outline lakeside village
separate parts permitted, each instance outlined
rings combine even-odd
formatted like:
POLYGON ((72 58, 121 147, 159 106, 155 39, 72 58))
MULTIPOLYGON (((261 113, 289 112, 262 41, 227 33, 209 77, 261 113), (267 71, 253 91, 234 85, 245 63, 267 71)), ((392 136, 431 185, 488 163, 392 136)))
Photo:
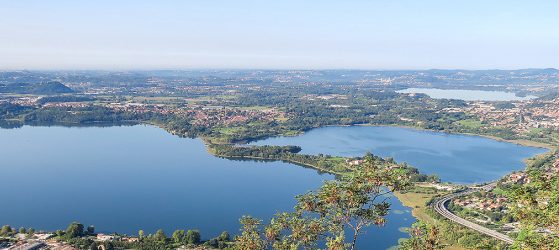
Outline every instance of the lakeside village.
MULTIPOLYGON (((282 121, 288 119, 290 115, 283 111, 273 108, 262 107, 250 108, 221 106, 208 103, 189 102, 185 98, 181 105, 158 104, 141 102, 130 100, 119 102, 42 102, 42 96, 21 96, 17 97, 9 96, 4 97, 0 96, 0 103, 7 103, 22 106, 48 108, 84 108, 92 105, 96 105, 111 109, 115 111, 133 114, 142 114, 149 113, 165 115, 173 114, 174 115, 192 117, 194 120, 193 125, 204 126, 229 125, 257 121, 282 121)), ((440 111, 451 112, 462 112, 478 118, 481 123, 498 128, 507 128, 518 133, 534 132, 542 128, 559 129, 559 97, 549 100, 543 99, 515 101, 504 104, 497 102, 471 101, 464 107, 444 108, 440 111)), ((303 96, 304 100, 330 100, 335 99, 344 100, 348 97, 336 94, 335 95, 303 96)), ((349 106, 332 104, 331 107, 340 108, 345 108, 349 106)), ((400 117, 405 121, 410 118, 400 117)))
MULTIPOLYGON (((57 250, 77 250, 79 249, 61 239, 63 233, 59 232, 52 233, 48 232, 36 232, 32 229, 24 229, 24 228, 17 230, 8 226, 3 226, 2 231, 0 234, 0 250, 38 250, 42 249, 57 250)), ((100 234, 92 234, 86 237, 98 243, 98 249, 106 249, 102 243, 116 240, 128 242, 135 242, 139 240, 138 237, 134 237, 100 234)))
MULTIPOLYGON (((518 233, 520 228, 520 224, 514 220, 510 210, 524 206, 524 204, 511 203, 504 192, 511 187, 515 185, 524 185, 532 182, 530 177, 525 171, 518 171, 510 174, 501 179, 498 183, 496 188, 491 191, 479 191, 459 198, 453 199, 449 205, 449 210, 461 217, 504 233, 518 233)), ((559 173, 559 159, 549 166, 541 171, 544 173, 543 177, 549 180, 559 173)), ((546 206, 550 200, 542 199, 537 200, 538 206, 546 206)), ((553 231, 549 228, 539 228, 538 231, 544 233, 553 231)))
POLYGON ((176 106, 165 104, 150 104, 134 102, 121 102, 117 103, 113 102, 107 103, 73 102, 50 102, 42 104, 41 97, 36 96, 30 97, 0 97, 0 103, 7 103, 29 107, 52 108, 85 108, 93 105, 100 106, 111 109, 118 112, 125 112, 131 114, 144 114, 149 113, 165 115, 173 115, 189 117, 194 117, 193 125, 204 126, 227 125, 243 123, 254 121, 272 121, 285 119, 286 115, 285 112, 279 111, 273 108, 253 109, 248 109, 219 106, 191 104, 180 106, 176 106))
POLYGON ((167 237, 161 228, 154 234, 144 235, 143 229, 139 231, 137 236, 131 236, 116 234, 95 233, 94 225, 86 228, 81 224, 77 222, 73 222, 68 226, 66 230, 57 230, 54 232, 37 232, 33 229, 21 228, 18 230, 7 225, 3 226, 0 230, 0 250, 76 250, 80 249, 101 250, 126 249, 166 249, 189 250, 214 249, 223 249, 228 247, 231 243, 231 238, 227 232, 223 232, 218 236, 207 241, 202 241, 201 236, 198 230, 178 230, 174 231, 171 237, 167 237))
POLYGON ((520 133, 528 132, 532 129, 547 128, 559 129, 559 97, 551 100, 542 100, 540 99, 534 100, 514 101, 509 104, 500 106, 499 102, 490 102, 478 101, 468 102, 467 106, 463 108, 449 108, 445 111, 456 112, 463 112, 478 117, 480 121, 488 124, 494 127, 505 127, 520 133))

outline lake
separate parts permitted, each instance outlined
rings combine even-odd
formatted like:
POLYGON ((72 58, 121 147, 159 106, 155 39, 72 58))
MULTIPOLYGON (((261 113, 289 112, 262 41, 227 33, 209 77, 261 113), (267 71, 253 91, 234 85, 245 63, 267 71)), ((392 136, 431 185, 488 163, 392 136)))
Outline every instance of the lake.
POLYGON ((432 98, 439 99, 456 99, 468 101, 515 101, 528 100, 538 98, 535 96, 530 96, 520 97, 515 94, 511 92, 497 91, 469 90, 446 89, 424 88, 410 88, 406 89, 397 91, 399 93, 419 93, 426 94, 432 98))
POLYGON ((406 162, 417 168, 423 173, 439 175, 443 181, 462 183, 478 183, 496 180, 512 171, 524 169, 523 159, 548 151, 546 149, 522 146, 477 136, 461 135, 427 131, 398 127, 372 126, 353 126, 351 127, 326 127, 311 130, 299 136, 289 137, 278 137, 254 142, 253 145, 293 145, 302 146, 302 154, 325 154, 350 157, 362 156, 368 152, 384 157, 392 157, 398 162, 406 162))
MULTIPOLYGON (((0 225, 8 224, 16 228, 23 226, 43 230, 63 229, 74 220, 88 225, 93 224, 98 232, 116 232, 136 235, 140 228, 151 234, 161 227, 169 237, 175 229, 200 229, 203 240, 215 237, 224 230, 236 235, 240 226, 237 220, 243 215, 250 215, 267 220, 277 211, 290 211, 295 203, 294 196, 317 188, 326 180, 332 180, 333 176, 291 164, 276 162, 235 161, 218 158, 208 154, 202 140, 180 138, 154 126, 139 126, 70 128, 66 127, 34 127, 26 126, 16 129, 0 129, 0 180, 3 187, 0 191, 2 202, 0 209, 0 225)), ((415 220, 408 209, 392 196, 392 209, 386 226, 381 228, 368 228, 359 245, 359 249, 384 249, 397 244, 397 239, 408 236, 399 229, 410 226, 415 220)))

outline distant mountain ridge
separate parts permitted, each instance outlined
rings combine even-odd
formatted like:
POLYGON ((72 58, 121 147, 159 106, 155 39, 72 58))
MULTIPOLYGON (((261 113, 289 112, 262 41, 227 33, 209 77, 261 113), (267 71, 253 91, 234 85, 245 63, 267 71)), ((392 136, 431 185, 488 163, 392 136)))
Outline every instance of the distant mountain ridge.
POLYGON ((39 94, 46 95, 55 94, 72 93, 75 91, 60 82, 52 81, 51 82, 33 83, 18 83, 4 84, 0 84, 0 93, 5 93, 26 94, 39 94))

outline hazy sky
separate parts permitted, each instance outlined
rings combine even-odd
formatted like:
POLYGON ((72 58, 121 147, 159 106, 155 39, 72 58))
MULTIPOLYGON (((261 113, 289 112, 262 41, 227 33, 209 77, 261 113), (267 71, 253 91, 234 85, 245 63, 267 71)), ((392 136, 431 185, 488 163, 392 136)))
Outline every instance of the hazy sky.
POLYGON ((559 1, 471 0, 411 0, 407 1, 389 0, 378 1, 370 0, 253 0, 151 0, 94 0, 51 0, 0 0, 0 69, 150 69, 231 68, 288 68, 311 69, 333 68, 386 69, 462 68, 469 69, 504 68, 559 67, 559 1))

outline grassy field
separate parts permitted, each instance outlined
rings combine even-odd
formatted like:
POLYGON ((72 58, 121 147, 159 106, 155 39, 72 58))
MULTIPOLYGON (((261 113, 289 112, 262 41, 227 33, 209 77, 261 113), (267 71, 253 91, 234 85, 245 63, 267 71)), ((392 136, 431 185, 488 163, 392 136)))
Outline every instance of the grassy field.
MULTIPOLYGON (((412 208, 412 215, 416 218, 428 224, 438 225, 438 220, 430 216, 428 212, 429 207, 426 203, 434 197, 439 194, 436 190, 434 193, 432 188, 415 187, 414 189, 409 192, 404 193, 400 192, 396 192, 395 195, 403 204, 405 206, 412 208)), ((467 249, 460 246, 454 245, 450 245, 443 248, 445 250, 465 250, 467 249)))
POLYGON ((507 142, 509 142, 525 146, 532 147, 537 147, 551 149, 555 148, 555 146, 545 143, 538 142, 529 140, 507 140, 507 142))
MULTIPOLYGON (((412 215, 416 218, 430 224, 436 223, 436 220, 427 213, 428 207, 426 204, 431 199, 436 196, 436 193, 429 193, 417 192, 413 191, 404 193, 400 192, 395 193, 395 196, 402 202, 404 206, 411 207, 412 209, 412 215)), ((423 188, 417 188, 420 190, 423 188)))
POLYGON ((233 135, 240 132, 241 131, 245 129, 242 127, 223 127, 218 129, 218 132, 225 135, 233 135))
POLYGON ((482 127, 483 125, 484 124, 480 121, 472 119, 467 119, 459 121, 457 123, 464 127, 468 128, 469 129, 478 129, 482 127))

